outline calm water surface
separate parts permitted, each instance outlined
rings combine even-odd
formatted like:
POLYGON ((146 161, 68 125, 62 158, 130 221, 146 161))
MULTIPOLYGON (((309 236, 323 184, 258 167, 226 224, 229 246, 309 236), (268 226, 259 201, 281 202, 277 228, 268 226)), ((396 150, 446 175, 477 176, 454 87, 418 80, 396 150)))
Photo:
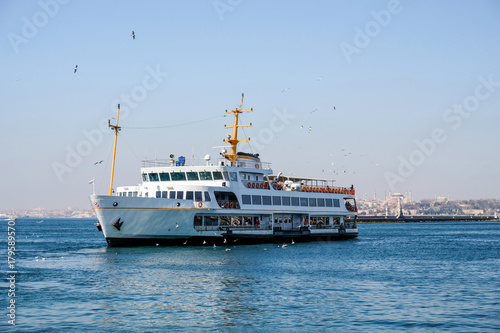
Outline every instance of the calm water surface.
MULTIPOLYGON (((359 224, 360 235, 356 240, 289 244, 285 249, 275 244, 221 247, 165 247, 108 248, 102 235, 93 225, 94 220, 16 220, 16 306, 16 327, 9 326, 6 309, 0 323, 1 331, 138 331, 210 331, 214 332, 293 331, 344 331, 489 332, 500 331, 500 223, 359 224)), ((2 221, 4 234, 0 237, 4 271, 2 282, 4 309, 8 303, 7 262, 7 223, 2 221)))

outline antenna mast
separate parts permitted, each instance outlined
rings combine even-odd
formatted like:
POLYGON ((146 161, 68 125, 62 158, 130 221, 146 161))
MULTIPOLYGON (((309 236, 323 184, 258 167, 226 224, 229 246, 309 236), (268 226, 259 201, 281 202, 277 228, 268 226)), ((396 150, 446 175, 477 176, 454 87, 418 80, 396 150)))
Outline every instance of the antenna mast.
POLYGON ((222 156, 229 160, 233 162, 237 160, 237 145, 239 142, 250 141, 249 139, 243 140, 238 140, 237 133, 238 127, 251 127, 253 124, 247 125, 239 125, 238 120, 239 114, 245 112, 253 112, 253 108, 249 110, 242 110, 244 96, 243 92, 241 101, 237 109, 230 111, 226 111, 226 113, 234 113, 234 122, 232 126, 225 126, 225 129, 233 128, 232 136, 228 135, 226 140, 223 142, 231 144, 231 149, 229 155, 224 153, 223 152, 222 156))
POLYGON ((110 191, 109 195, 112 196, 113 188, 114 169, 115 165, 116 149, 117 142, 117 138, 118 132, 122 129, 118 125, 119 120, 120 104, 118 104, 118 109, 117 113, 116 124, 114 125, 111 124, 111 120, 108 120, 108 127, 115 131, 114 144, 113 152, 112 167, 111 174, 110 187, 110 191))

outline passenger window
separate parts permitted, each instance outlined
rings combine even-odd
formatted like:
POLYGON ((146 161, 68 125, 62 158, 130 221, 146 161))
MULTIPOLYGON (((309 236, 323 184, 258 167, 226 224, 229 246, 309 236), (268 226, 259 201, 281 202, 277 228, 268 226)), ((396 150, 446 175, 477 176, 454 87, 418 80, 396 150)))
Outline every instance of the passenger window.
POLYGON ((312 207, 316 207, 316 198, 309 198, 309 206, 312 207))
POLYGON ((290 197, 282 197, 282 205, 286 206, 290 206, 290 197))
POLYGON ((308 206, 308 198, 301 197, 300 200, 300 206, 308 206))
POLYGON ((262 196, 262 201, 263 205, 271 205, 271 196, 262 196))
POLYGON ((168 191, 162 191, 162 198, 168 198, 168 191))
POLYGON ((195 201, 202 201, 202 192, 200 191, 195 191, 195 201))
POLYGON ((281 197, 279 196, 273 196, 273 205, 281 205, 281 197))
POLYGON ((333 199, 325 199, 325 203, 326 207, 333 207, 333 199))
POLYGON ((321 198, 318 198, 317 201, 317 206, 320 207, 324 207, 325 205, 325 199, 321 198))
POLYGON ((176 195, 176 192, 174 191, 170 191, 169 194, 169 198, 171 199, 175 199, 176 195))
POLYGON ((156 198, 161 198, 161 191, 156 191, 156 198))
POLYGON ((178 199, 182 200, 183 198, 183 191, 177 191, 177 199, 178 199))
POLYGON ((193 191, 186 191, 186 200, 193 200, 193 191))
POLYGON ((299 198, 297 197, 293 197, 291 198, 292 206, 299 206, 299 198))
POLYGON ((210 196, 208 191, 205 191, 204 194, 205 200, 206 202, 210 202, 211 200, 210 196))
POLYGON ((251 204, 251 196, 249 195, 242 195, 242 203, 245 204, 251 204))
POLYGON ((261 205, 261 196, 259 195, 252 195, 252 204, 255 205, 261 205))

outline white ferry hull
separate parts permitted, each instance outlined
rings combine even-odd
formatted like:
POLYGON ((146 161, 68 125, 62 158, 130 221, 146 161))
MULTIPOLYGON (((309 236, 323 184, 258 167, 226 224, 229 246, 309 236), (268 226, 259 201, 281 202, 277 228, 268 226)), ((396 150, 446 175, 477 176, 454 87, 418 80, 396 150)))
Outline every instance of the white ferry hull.
POLYGON ((143 246, 216 245, 229 245, 267 243, 283 243, 338 240, 358 237, 358 228, 327 228, 317 229, 302 225, 296 225, 288 230, 284 230, 271 224, 257 227, 253 226, 249 228, 228 226, 219 226, 215 228, 195 228, 193 221, 196 214, 227 215, 237 215, 255 214, 255 210, 245 209, 218 209, 202 207, 197 207, 195 203, 182 201, 178 207, 179 200, 167 199, 158 200, 151 198, 110 196, 104 195, 91 195, 90 199, 108 246, 143 246))

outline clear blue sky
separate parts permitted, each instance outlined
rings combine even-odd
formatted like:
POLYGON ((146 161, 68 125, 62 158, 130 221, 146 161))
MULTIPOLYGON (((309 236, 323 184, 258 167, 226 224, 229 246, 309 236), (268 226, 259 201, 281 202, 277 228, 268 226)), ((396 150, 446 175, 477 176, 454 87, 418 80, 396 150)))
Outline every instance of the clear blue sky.
POLYGON ((254 143, 251 148, 242 143, 241 150, 259 152, 263 161, 271 162, 275 173, 335 179, 339 185, 355 185, 359 196, 384 198, 384 193, 411 191, 416 200, 450 195, 451 199, 500 198, 500 1, 251 1, 247 0, 193 1, 0 1, 0 74, 1 192, 0 209, 23 208, 88 208, 89 180, 95 177, 98 192, 108 192, 113 132, 99 125, 116 115, 116 102, 123 105, 114 185, 133 185, 139 183, 141 159, 166 158, 171 154, 201 158, 208 153, 215 157, 227 131, 222 127, 231 120, 223 117, 225 110, 236 107, 245 92, 244 108, 254 108, 253 114, 245 114, 242 122, 254 124, 244 132, 254 143), (143 130, 131 127, 165 127, 143 130))

